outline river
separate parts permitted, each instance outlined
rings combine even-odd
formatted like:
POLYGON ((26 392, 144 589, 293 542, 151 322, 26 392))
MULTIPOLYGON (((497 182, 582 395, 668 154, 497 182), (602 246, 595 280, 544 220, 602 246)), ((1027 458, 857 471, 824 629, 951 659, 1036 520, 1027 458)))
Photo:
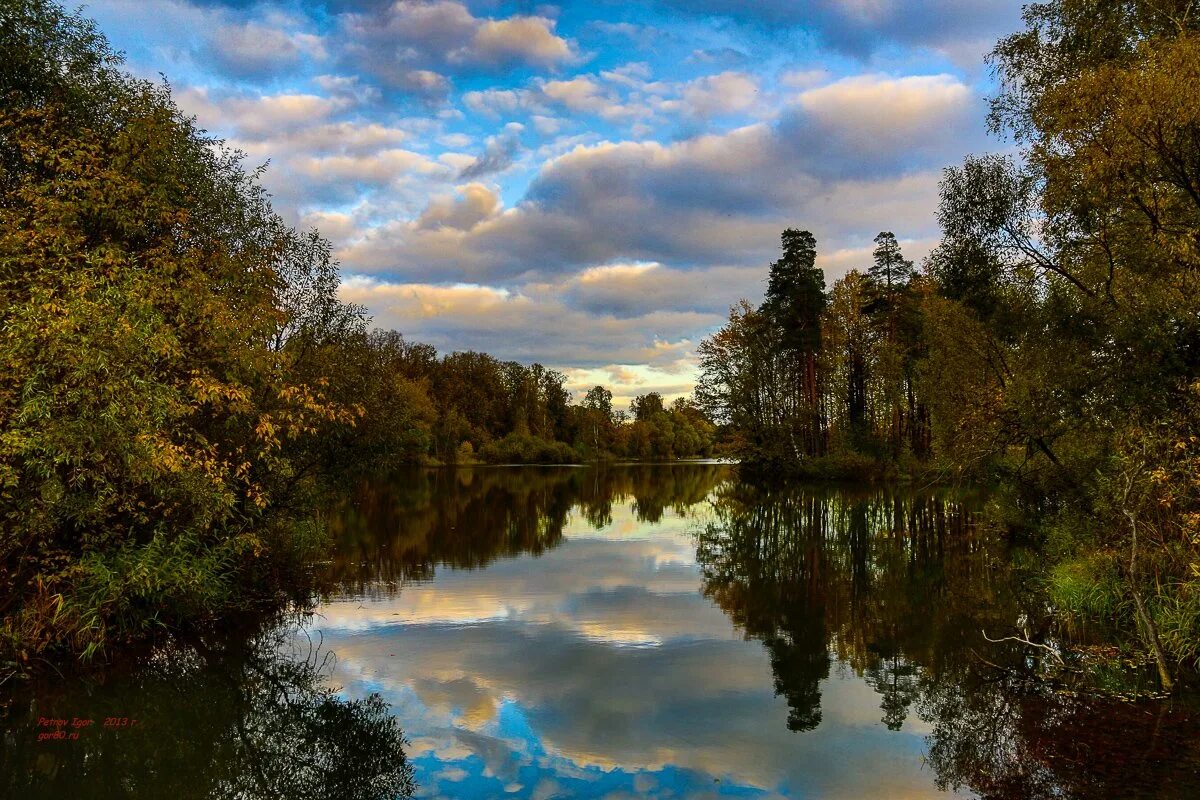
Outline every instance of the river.
POLYGON ((46 681, 16 691, 5 726, 0 788, 11 797, 386 797, 398 794, 455 798, 675 798, 1200 797, 1200 718, 1186 699, 1119 701, 1044 679, 1047 654, 1001 637, 1036 637, 1046 609, 1021 566, 1037 555, 1010 550, 1003 538, 978 522, 982 494, 904 489, 756 486, 741 482, 728 465, 680 464, 595 467, 418 470, 363 486, 326 516, 337 550, 322 572, 325 588, 307 610, 158 648, 135 667, 90 680, 46 681), (402 775, 387 728, 397 724, 405 737, 402 775))

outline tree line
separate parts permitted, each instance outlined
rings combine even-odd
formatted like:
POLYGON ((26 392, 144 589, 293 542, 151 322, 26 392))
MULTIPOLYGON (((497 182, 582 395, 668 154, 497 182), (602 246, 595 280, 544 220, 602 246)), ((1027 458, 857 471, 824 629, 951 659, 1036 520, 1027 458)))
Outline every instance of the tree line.
POLYGON ((611 389, 594 386, 577 402, 573 402, 564 374, 536 363, 527 366, 469 350, 440 355, 432 345, 408 341, 396 331, 368 330, 369 320, 360 314, 356 330, 321 339, 310 346, 313 362, 307 381, 326 384, 332 392, 362 410, 356 423, 325 439, 321 462, 348 470, 375 469, 409 464, 530 463, 556 464, 625 459, 669 459, 712 455, 715 428, 690 400, 682 397, 667 405, 658 391, 635 396, 628 412, 614 406, 611 389))
POLYGON ((392 332, 373 331, 364 309, 340 301, 338 265, 320 234, 294 230, 272 208, 257 171, 244 169, 241 155, 207 134, 175 106, 168 87, 132 77, 92 22, 50 0, 0 0, 0 321, 0 681, 51 653, 93 656, 116 643, 218 619, 236 609, 277 601, 282 590, 302 593, 329 541, 312 514, 321 487, 338 475, 386 470, 401 463, 548 462, 703 455, 712 450, 713 428, 693 405, 682 400, 667 407, 654 392, 636 399, 629 422, 601 386, 573 405, 561 373, 469 352, 444 355, 392 332))
POLYGON ((916 369, 923 353, 921 296, 929 287, 904 256, 892 232, 878 234, 873 264, 865 271, 852 270, 826 291, 823 272, 816 266, 817 244, 811 232, 788 229, 782 234, 783 256, 771 265, 766 297, 757 309, 744 300, 732 308, 728 324, 699 345, 700 375, 695 394, 699 405, 729 431, 735 450, 748 465, 782 467, 797 472, 839 477, 865 477, 928 455, 932 445, 930 409, 916 369))
POLYGON ((1084 628, 1116 623, 1151 653, 1164 687, 1172 687, 1175 667, 1194 668, 1200 655, 1200 276, 1200 48, 1200 18, 1185 0, 1053 0, 1025 7, 1024 29, 1001 40, 989 57, 999 83, 987 117, 991 130, 1012 140, 1012 154, 971 157, 944 172, 938 216, 943 238, 917 272, 888 233, 880 234, 869 269, 851 272, 826 291, 811 233, 787 230, 761 306, 735 305, 726 326, 700 346, 699 403, 732 432, 745 461, 805 475, 918 475, 985 482, 997 486, 994 515, 1014 533, 1040 541, 1048 558, 1044 579, 1055 611, 1084 628))

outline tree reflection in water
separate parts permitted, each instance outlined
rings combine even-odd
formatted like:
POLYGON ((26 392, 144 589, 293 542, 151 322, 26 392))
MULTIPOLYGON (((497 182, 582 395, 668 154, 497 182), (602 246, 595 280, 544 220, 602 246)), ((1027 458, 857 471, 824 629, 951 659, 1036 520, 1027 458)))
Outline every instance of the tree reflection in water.
POLYGON ((573 469, 554 468, 430 470, 364 489, 334 520, 340 549, 333 575, 343 592, 393 592, 406 580, 429 578, 438 565, 479 569, 497 558, 543 552, 561 543, 564 527, 574 514, 598 529, 612 522, 614 503, 628 502, 639 522, 658 523, 667 509, 696 516, 696 543, 704 590, 748 636, 762 641, 769 654, 777 693, 789 703, 788 728, 798 732, 820 728, 822 683, 835 668, 859 675, 880 694, 880 723, 897 731, 915 714, 931 728, 928 759, 942 787, 966 787, 988 798, 1200 796, 1200 723, 1188 708, 1155 702, 1125 703, 1065 695, 1038 679, 1037 654, 1015 644, 987 642, 982 630, 996 637, 1046 618, 1043 601, 1020 585, 1002 536, 972 524, 976 499, 955 493, 797 486, 778 488, 741 483, 727 466, 681 465, 573 469))
POLYGON ((349 800, 389 800, 414 794, 413 773, 403 748, 404 738, 386 703, 375 695, 357 700, 342 699, 325 682, 331 665, 329 654, 310 642, 297 650, 294 625, 272 625, 247 638, 225 637, 219 649, 209 649, 204 642, 159 649, 137 672, 104 685, 42 691, 26 701, 15 699, 13 717, 7 721, 0 773, 0 796, 16 798, 207 798, 349 800), (76 740, 38 741, 39 717, 95 720, 76 740), (115 716, 138 721, 132 726, 104 729, 104 719, 115 716))
POLYGON ((828 510, 818 497, 799 494, 775 495, 735 484, 719 490, 715 506, 718 521, 709 524, 698 538, 697 558, 703 569, 705 594, 715 600, 748 635, 762 640, 769 652, 777 690, 789 703, 788 727, 792 730, 811 730, 821 723, 819 682, 828 677, 830 664, 825 624, 825 596, 822 585, 825 562, 823 536, 828 527, 825 517, 828 510))
POLYGON ((967 786, 984 798, 1046 800, 1053 798, 1180 798, 1200 796, 1200 732, 1194 703, 1161 701, 1132 702, 1058 693, 1015 670, 999 670, 968 662, 949 673, 922 679, 918 705, 921 716, 934 724, 928 757, 941 788, 967 786))
MULTIPOLYGON (((788 705, 787 726, 799 736, 822 736, 822 682, 838 675, 857 675, 878 693, 881 725, 897 731, 918 720, 929 730, 927 760, 942 788, 966 788, 986 798, 1200 797, 1200 723, 1185 701, 1125 703, 1066 693, 1042 680, 1035 650, 988 640, 1019 628, 1031 639, 1044 635, 1045 603, 1020 582, 1002 537, 972 524, 973 499, 951 493, 801 487, 775 488, 740 483, 728 466, 676 465, 589 468, 424 470, 368 486, 329 516, 338 550, 330 567, 330 595, 389 595, 443 567, 479 569, 500 558, 540 554, 561 544, 565 530, 612 525, 616 504, 626 504, 640 523, 655 524, 671 511, 691 520, 702 591, 769 654, 776 692, 788 705)), ((390 798, 414 791, 398 725, 378 697, 349 701, 332 692, 320 648, 292 653, 295 625, 282 625, 248 637, 227 637, 162 651, 139 672, 88 689, 42 690, 13 705, 0 754, 0 797, 390 798), (38 716, 129 717, 141 721, 137 730, 91 731, 75 742, 36 742, 38 716)))
POLYGON ((821 722, 821 685, 834 661, 865 679, 881 696, 881 723, 898 731, 913 710, 931 727, 928 758, 941 788, 968 788, 986 798, 1131 797, 1200 796, 1200 728, 1193 705, 1185 701, 1127 703, 1067 692, 1040 679, 1036 658, 1012 643, 988 642, 981 631, 1007 631, 1045 616, 1035 593, 1020 590, 1002 539, 972 524, 971 501, 950 494, 766 487, 730 482, 715 489, 712 518, 697 531, 697 550, 706 593, 751 637, 761 640, 769 652, 778 694, 789 702, 789 729, 814 730, 821 722))
POLYGON ((638 521, 658 523, 668 508, 679 513, 706 500, 716 483, 731 476, 730 467, 714 464, 675 464, 671 465, 618 465, 587 468, 539 467, 493 467, 411 470, 385 482, 367 482, 330 515, 330 527, 337 547, 330 573, 333 585, 343 594, 366 595, 394 592, 403 582, 431 579, 438 564, 459 569, 480 569, 499 558, 541 553, 561 543, 564 527, 573 513, 598 529, 612 522, 612 504, 629 498, 638 521))

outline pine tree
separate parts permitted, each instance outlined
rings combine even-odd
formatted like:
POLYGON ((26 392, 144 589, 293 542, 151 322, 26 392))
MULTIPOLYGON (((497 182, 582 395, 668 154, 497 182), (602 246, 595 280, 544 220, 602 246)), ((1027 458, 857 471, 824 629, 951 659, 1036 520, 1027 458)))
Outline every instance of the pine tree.
POLYGON ((824 274, 815 264, 816 240, 810 232, 787 229, 782 234, 783 258, 771 264, 767 293, 762 309, 773 323, 782 331, 784 347, 798 354, 819 352, 821 345, 820 317, 826 305, 824 274))
POLYGON ((786 409, 786 416, 792 420, 789 432, 793 450, 798 454, 802 448, 809 455, 816 455, 823 450, 823 423, 817 367, 817 358, 822 349, 821 320, 827 303, 823 272, 815 265, 816 239, 810 232, 787 229, 782 234, 783 257, 771 265, 767 292, 761 311, 777 332, 782 348, 780 369, 784 374, 791 373, 793 381, 800 383, 800 403, 786 409), (802 437, 797 442, 796 433, 802 437))
POLYGON ((913 261, 905 259, 894 234, 888 230, 878 234, 874 240, 877 246, 873 253, 874 263, 867 273, 871 279, 889 295, 907 286, 913 274, 913 261))

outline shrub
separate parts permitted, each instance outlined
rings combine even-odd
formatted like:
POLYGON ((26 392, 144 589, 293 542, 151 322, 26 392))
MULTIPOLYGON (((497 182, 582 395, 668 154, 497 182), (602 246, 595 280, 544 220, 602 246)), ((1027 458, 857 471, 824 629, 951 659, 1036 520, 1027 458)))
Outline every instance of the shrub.
POLYGON ((566 443, 546 440, 541 438, 524 434, 512 433, 503 438, 485 445, 479 452, 480 458, 487 463, 548 464, 559 464, 576 463, 582 460, 576 451, 566 443))

